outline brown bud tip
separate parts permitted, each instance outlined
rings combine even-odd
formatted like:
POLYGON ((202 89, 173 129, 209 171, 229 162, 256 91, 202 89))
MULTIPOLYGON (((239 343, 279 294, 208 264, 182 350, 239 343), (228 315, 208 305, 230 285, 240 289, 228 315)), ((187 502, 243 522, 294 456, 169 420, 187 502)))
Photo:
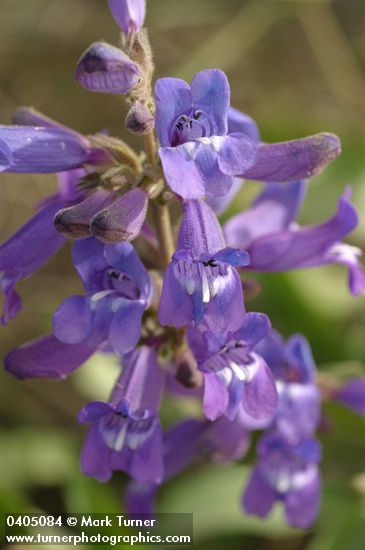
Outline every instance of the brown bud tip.
POLYGON ((128 130, 133 133, 138 134, 146 134, 150 132, 154 126, 154 118, 151 113, 148 107, 143 102, 137 102, 133 104, 126 116, 125 124, 128 130))

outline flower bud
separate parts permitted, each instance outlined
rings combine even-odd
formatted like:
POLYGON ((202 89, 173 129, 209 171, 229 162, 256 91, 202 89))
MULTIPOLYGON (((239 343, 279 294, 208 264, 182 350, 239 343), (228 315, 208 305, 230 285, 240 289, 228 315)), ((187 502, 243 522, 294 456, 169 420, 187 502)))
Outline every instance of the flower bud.
POLYGON ((175 359, 176 364, 175 379, 179 382, 184 386, 188 388, 200 388, 203 384, 203 376, 201 372, 197 369, 197 363, 192 354, 190 350, 185 350, 185 351, 178 353, 175 359))
POLYGON ((91 230, 92 234, 104 242, 111 243, 134 240, 138 235, 146 216, 148 203, 148 195, 142 190, 137 188, 128 192, 111 205, 95 215, 91 221, 91 230))
POLYGON ((146 5, 145 0, 108 0, 110 9, 113 17, 124 33, 128 34, 139 31, 143 25, 146 9, 146 5))
POLYGON ((146 104, 141 102, 135 102, 132 106, 127 114, 125 122, 126 128, 131 132, 137 134, 146 134, 150 132, 154 126, 154 118, 146 104))
POLYGON ((100 209, 106 206, 112 199, 111 193, 105 190, 99 190, 94 193, 83 201, 76 205, 62 209, 57 213, 54 219, 54 224, 57 231, 66 236, 73 239, 78 239, 90 237, 90 220, 100 209))
POLYGON ((113 46, 103 42, 95 42, 85 51, 78 62, 75 73, 75 78, 82 86, 90 91, 106 93, 125 94, 134 88, 138 84, 140 76, 138 68, 123 51, 113 46))

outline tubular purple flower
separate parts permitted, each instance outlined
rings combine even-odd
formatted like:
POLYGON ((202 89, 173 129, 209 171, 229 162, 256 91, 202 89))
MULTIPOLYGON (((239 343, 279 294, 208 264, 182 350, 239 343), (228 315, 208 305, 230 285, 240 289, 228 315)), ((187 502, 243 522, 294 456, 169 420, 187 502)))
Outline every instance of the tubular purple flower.
POLYGON ((148 196, 146 192, 139 188, 135 188, 128 192, 120 198, 93 216, 90 227, 93 235, 104 242, 111 243, 134 240, 139 234, 146 217, 148 204, 148 196))
POLYGON ((351 380, 339 388, 335 390, 334 394, 332 398, 349 408, 361 416, 365 416, 365 377, 359 377, 351 380))
POLYGON ((340 198, 336 214, 326 222, 315 226, 299 227, 292 223, 303 199, 305 187, 304 182, 294 182, 289 184, 271 183, 248 210, 231 218, 225 225, 224 230, 228 243, 232 246, 240 246, 246 248, 250 256, 250 270, 270 272, 321 266, 332 263, 338 263, 346 266, 349 270, 349 288, 354 295, 365 292, 365 276, 359 261, 360 249, 339 242, 355 228, 358 222, 357 213, 350 201, 348 190, 340 198))
POLYGON ((43 266, 65 243, 64 237, 56 232, 53 225, 53 219, 56 212, 62 207, 77 202, 80 198, 80 194, 77 190, 76 184, 82 172, 75 170, 59 176, 59 191, 54 195, 46 199, 41 206, 40 211, 26 223, 13 235, 0 246, 0 287, 5 297, 1 322, 5 324, 16 316, 21 308, 21 300, 14 287, 18 281, 31 275, 43 266))
POLYGON ((306 528, 310 527, 314 522, 318 513, 321 489, 321 480, 318 465, 321 454, 319 444, 313 439, 304 439, 294 445, 290 445, 284 438, 275 434, 268 434, 262 437, 258 445, 258 451, 259 459, 258 464, 254 467, 243 496, 242 503, 246 514, 253 514, 263 518, 267 517, 276 501, 282 501, 284 505, 285 516, 288 523, 293 527, 306 528))
POLYGON ((108 342, 116 353, 123 355, 133 350, 137 344, 141 334, 141 322, 143 313, 149 304, 152 290, 150 277, 141 262, 131 244, 127 243, 116 245, 105 245, 93 238, 76 241, 73 248, 73 257, 74 263, 86 290, 86 295, 76 295, 66 299, 56 311, 53 317, 53 328, 54 334, 62 343, 73 344, 84 342, 91 347, 97 347, 104 343, 108 342))
POLYGON ((263 358, 254 351, 256 346, 269 332, 271 326, 269 320, 264 314, 256 313, 248 313, 241 327, 235 332, 216 334, 206 331, 190 329, 189 334, 190 345, 198 362, 199 368, 204 374, 204 412, 209 420, 214 420, 223 415, 231 420, 235 419, 241 406, 246 414, 256 419, 271 419, 275 413, 278 398, 273 375, 263 358))
POLYGON ((8 372, 21 379, 38 378, 63 379, 67 378, 70 374, 84 363, 97 349, 81 343, 74 345, 63 344, 52 335, 47 335, 28 342, 10 352, 5 359, 5 367, 8 372))
POLYGON ((145 17, 146 7, 145 0, 108 0, 110 10, 116 22, 120 27, 123 32, 127 35, 133 32, 138 32, 143 25, 145 17))
POLYGON ((57 231, 68 238, 77 239, 90 237, 91 235, 90 225, 92 217, 102 208, 113 201, 113 195, 109 191, 101 189, 95 192, 84 200, 76 205, 61 209, 56 214, 54 218, 54 225, 57 231))
POLYGON ((1 126, 0 127, 0 170, 19 173, 48 173, 65 171, 80 167, 86 164, 102 164, 110 161, 108 154, 100 149, 93 149, 88 140, 80 135, 66 129, 59 127, 2 126, 1 126))
POLYGON ((244 308, 242 286, 241 280, 235 267, 247 265, 249 261, 247 253, 241 249, 225 248, 224 241, 219 223, 211 209, 204 202, 197 200, 193 200, 184 202, 184 212, 179 234, 179 249, 175 253, 165 273, 159 312, 159 319, 162 325, 187 326, 194 322, 195 327, 204 322, 204 327, 214 331, 236 330, 241 326, 244 318, 244 308), (226 311, 230 311, 230 316, 226 315, 226 311))
POLYGON ((75 72, 75 79, 85 88, 89 91, 118 94, 125 94, 135 88, 139 81, 140 76, 137 65, 121 50, 104 42, 95 42, 83 53, 77 64, 75 72))
POLYGON ((160 483, 163 475, 162 444, 162 434, 158 417, 158 412, 163 386, 163 376, 154 351, 150 348, 143 346, 124 358, 122 372, 116 384, 109 403, 93 402, 85 406, 79 413, 79 422, 92 424, 86 439, 81 456, 81 468, 85 474, 104 482, 110 479, 113 471, 119 470, 127 472, 135 479, 143 483, 160 483))
POLYGON ((159 152, 165 176, 172 190, 185 199, 199 198, 205 195, 222 196, 230 190, 234 181, 233 176, 238 175, 253 166, 257 159, 256 144, 244 133, 233 133, 227 136, 228 124, 227 120, 230 96, 228 80, 222 71, 215 69, 202 71, 195 76, 190 86, 183 80, 168 78, 159 79, 156 83, 156 126, 161 145, 159 152))

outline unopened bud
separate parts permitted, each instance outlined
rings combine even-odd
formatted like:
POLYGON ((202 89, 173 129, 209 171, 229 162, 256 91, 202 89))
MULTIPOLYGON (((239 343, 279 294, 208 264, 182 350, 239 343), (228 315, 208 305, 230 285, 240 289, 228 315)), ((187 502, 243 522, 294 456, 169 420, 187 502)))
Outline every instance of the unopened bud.
POLYGON ((92 234, 104 242, 111 243, 134 240, 139 234, 147 213, 148 199, 148 195, 142 190, 137 188, 128 192, 112 204, 100 212, 95 215, 91 221, 91 230, 92 234))
POLYGON ((112 196, 110 192, 105 190, 101 190, 94 193, 86 199, 78 204, 61 210, 57 213, 54 219, 54 224, 57 231, 70 238, 75 239, 80 239, 90 237, 90 220, 97 212, 111 202, 112 196))
POLYGON ((127 129, 131 132, 137 134, 146 134, 150 132, 154 126, 154 118, 146 104, 141 102, 135 102, 132 106, 128 112, 126 117, 125 124, 127 129))
POLYGON ((175 360, 176 364, 175 378, 179 382, 184 386, 188 388, 198 388, 202 386, 203 382, 203 377, 202 373, 198 370, 197 363, 189 349, 178 354, 175 360))
POLYGON ((122 50, 106 43, 102 42, 94 42, 82 55, 77 65, 75 73, 75 78, 82 86, 90 91, 108 93, 121 94, 125 94, 131 91, 138 84, 140 76, 138 67, 122 50))
POLYGON ((124 33, 127 34, 139 31, 143 25, 146 9, 146 4, 145 0, 108 0, 110 9, 114 19, 124 33))

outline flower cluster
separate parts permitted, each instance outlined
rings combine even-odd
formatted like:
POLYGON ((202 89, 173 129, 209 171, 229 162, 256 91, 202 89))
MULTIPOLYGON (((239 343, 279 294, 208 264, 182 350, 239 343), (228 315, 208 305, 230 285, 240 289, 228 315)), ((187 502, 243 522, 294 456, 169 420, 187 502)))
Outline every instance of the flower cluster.
POLYGON ((28 173, 57 173, 59 190, 41 203, 35 216, 0 246, 0 287, 4 294, 3 323, 9 322, 21 309, 21 300, 15 288, 17 282, 38 270, 69 239, 73 239, 72 260, 85 292, 66 299, 53 314, 53 332, 9 352, 5 369, 19 378, 65 378, 96 352, 118 354, 121 370, 108 402, 90 402, 80 411, 78 421, 91 425, 80 458, 83 473, 106 483, 117 470, 132 476, 125 495, 128 510, 152 513, 157 487, 201 457, 220 463, 239 460, 248 452, 251 431, 262 431, 257 447, 257 460, 242 496, 243 511, 265 518, 276 501, 283 501, 287 523, 304 528, 315 522, 320 500, 320 447, 314 436, 321 423, 321 398, 335 399, 365 415, 365 379, 359 378, 321 393, 309 344, 303 336, 293 335, 286 343, 263 313, 245 311, 245 271, 282 271, 338 263, 348 268, 350 291, 355 295, 365 293, 365 276, 360 263, 361 251, 341 241, 357 226, 357 214, 346 189, 332 218, 317 226, 301 227, 295 222, 310 178, 340 154, 340 140, 333 134, 323 133, 291 141, 272 144, 262 142, 254 120, 230 106, 230 87, 226 75, 219 69, 201 70, 189 84, 177 78, 159 78, 152 93, 153 61, 145 27, 145 0, 109 0, 110 10, 122 33, 121 49, 103 42, 93 43, 79 59, 74 78, 89 91, 124 95, 129 107, 125 127, 145 138, 146 153, 136 152, 120 139, 101 133, 86 137, 27 107, 16 110, 13 126, 0 126, 0 171, 28 173), (159 418, 160 405, 165 394, 196 397, 201 405, 201 418, 189 418, 163 431, 159 418), (245 179, 262 181, 262 189, 250 208, 232 217, 222 228, 217 216, 227 209, 245 179))

